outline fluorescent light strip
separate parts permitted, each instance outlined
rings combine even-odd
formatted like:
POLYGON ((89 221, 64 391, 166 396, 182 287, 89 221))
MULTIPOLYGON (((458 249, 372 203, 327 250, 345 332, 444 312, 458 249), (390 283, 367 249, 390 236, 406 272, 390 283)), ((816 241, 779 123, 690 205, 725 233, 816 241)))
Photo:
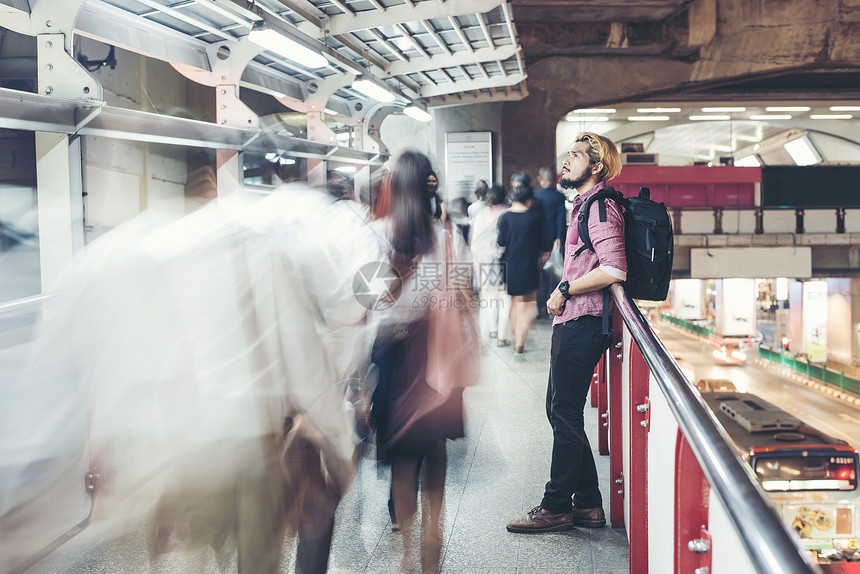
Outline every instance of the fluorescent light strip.
POLYGON ((669 121, 671 117, 663 115, 649 115, 647 116, 629 116, 627 119, 630 121, 669 121))
POLYGON ((752 120, 759 120, 763 121, 772 120, 787 120, 792 119, 792 116, 787 114, 783 115, 775 114, 769 115, 751 115, 750 118, 752 120))
POLYGON ((370 98, 383 103, 388 103, 392 102, 396 99, 394 94, 382 87, 368 80, 360 79, 362 80, 356 80, 352 83, 352 87, 356 90, 370 98))
POLYGON ((797 166, 806 166, 820 163, 821 159, 805 137, 802 137, 785 143, 783 147, 789 154, 797 166))
POLYGON ((830 111, 837 112, 860 111, 860 106, 831 106, 829 109, 830 111))
POLYGON ((569 115, 565 117, 565 121, 572 122, 578 121, 585 122, 601 122, 609 120, 608 116, 575 116, 569 115))
POLYGON ((676 113, 681 111, 681 108, 661 107, 656 107, 654 108, 637 108, 637 113, 676 113))
POLYGON ((285 58, 311 69, 326 67, 329 63, 323 55, 304 46, 273 29, 253 29, 248 36, 249 41, 265 49, 276 53, 285 58))
POLYGON ((688 118, 693 121, 728 121, 732 119, 730 115, 693 115, 688 118))
POLYGON ((768 112, 808 112, 811 108, 807 106, 771 106, 764 109, 768 112))
POLYGON ((700 110, 705 113, 718 113, 741 112, 745 112, 747 108, 743 107, 704 107, 700 110))
POLYGON ((402 111, 408 116, 418 121, 423 122, 428 122, 432 120, 432 115, 418 107, 414 106, 408 106, 402 111))
POLYGON ((609 109, 611 108, 604 109, 600 109, 594 108, 596 109, 575 109, 570 113, 577 114, 581 113, 594 114, 612 114, 616 112, 616 109, 609 109))
POLYGON ((810 118, 814 120, 844 120, 853 118, 853 114, 811 114, 810 118))

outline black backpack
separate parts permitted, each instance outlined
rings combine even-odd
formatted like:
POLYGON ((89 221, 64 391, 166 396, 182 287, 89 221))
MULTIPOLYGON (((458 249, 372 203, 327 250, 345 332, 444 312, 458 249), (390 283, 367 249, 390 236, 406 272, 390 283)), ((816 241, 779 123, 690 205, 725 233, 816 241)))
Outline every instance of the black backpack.
POLYGON ((598 200, 600 221, 606 221, 605 198, 611 199, 621 206, 625 222, 625 245, 627 261, 627 276, 623 284, 626 292, 631 298, 654 301, 664 301, 667 297, 673 262, 674 246, 672 220, 664 204, 655 202, 650 199, 650 188, 640 187, 639 196, 627 198, 612 187, 605 187, 587 199, 580 208, 577 219, 578 233, 584 244, 573 256, 577 257, 585 248, 595 251, 587 229, 591 203, 598 200))

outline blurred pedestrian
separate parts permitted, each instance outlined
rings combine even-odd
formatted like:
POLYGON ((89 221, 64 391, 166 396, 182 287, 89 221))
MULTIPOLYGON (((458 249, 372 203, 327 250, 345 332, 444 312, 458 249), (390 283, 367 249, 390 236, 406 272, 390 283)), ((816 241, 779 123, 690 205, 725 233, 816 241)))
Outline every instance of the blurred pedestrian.
POLYGON ((502 186, 495 185, 487 191, 486 200, 487 207, 479 212, 473 221, 471 247, 477 281, 480 292, 480 318, 481 334, 484 339, 497 339, 497 346, 504 347, 509 345, 509 333, 510 297, 506 290, 504 269, 501 263, 502 248, 498 244, 498 221, 501 215, 508 210, 506 192, 502 186))
POLYGON ((489 189, 488 183, 484 180, 478 180, 474 188, 475 201, 468 206, 467 213, 470 221, 473 221, 479 212, 487 206, 487 196, 489 189))
MULTIPOLYGON (((421 561, 422 573, 438 571, 442 540, 442 504, 447 463, 446 440, 464 436, 462 389, 454 380, 439 381, 431 377, 434 360, 433 321, 441 303, 440 276, 453 266, 467 266, 447 288, 463 294, 466 301, 470 300, 471 263, 464 240, 454 226, 444 224, 433 216, 433 192, 427 184, 430 162, 423 154, 407 151, 396 158, 384 182, 377 208, 378 228, 385 241, 392 266, 403 279, 401 292, 388 309, 380 310, 382 316, 377 354, 382 356, 379 382, 373 398, 373 419, 377 425, 377 445, 379 458, 391 464, 394 509, 401 528, 403 545, 402 564, 406 572, 414 566, 412 542, 419 476, 422 490, 421 561)), ((476 354, 473 347, 461 349, 463 353, 476 354)))
POLYGON ((539 268, 549 256, 550 243, 546 233, 546 224, 541 210, 532 209, 533 193, 528 174, 517 172, 511 176, 512 187, 510 193, 513 204, 509 210, 499 217, 497 244, 505 249, 501 258, 505 268, 507 293, 511 296, 510 321, 515 340, 515 353, 522 356, 527 336, 536 313, 535 307, 539 268))
MULTIPOLYGON (((552 249, 560 251, 563 257, 563 241, 567 231, 566 216, 566 196, 557 189, 555 171, 549 167, 543 167, 539 170, 538 181, 541 187, 535 193, 535 202, 541 203, 547 226, 548 236, 552 243, 552 249)), ((539 275, 539 286, 537 296, 537 309, 539 318, 549 318, 546 308, 546 302, 550 294, 556 287, 558 280, 551 272, 542 268, 539 275)))

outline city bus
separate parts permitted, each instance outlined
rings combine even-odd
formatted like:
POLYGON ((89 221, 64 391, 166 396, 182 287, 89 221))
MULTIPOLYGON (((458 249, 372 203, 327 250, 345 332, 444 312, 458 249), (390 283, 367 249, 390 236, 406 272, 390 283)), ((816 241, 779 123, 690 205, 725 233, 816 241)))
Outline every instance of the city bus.
MULTIPOLYGON (((794 529, 827 572, 844 572, 849 563, 860 562, 860 551, 857 546, 860 499, 858 488, 859 469, 858 450, 843 441, 826 435, 754 394, 729 391, 717 391, 700 393, 733 442, 740 455, 751 467, 762 488, 783 520, 794 529)), ((850 565, 852 572, 860 572, 860 563, 850 565)))

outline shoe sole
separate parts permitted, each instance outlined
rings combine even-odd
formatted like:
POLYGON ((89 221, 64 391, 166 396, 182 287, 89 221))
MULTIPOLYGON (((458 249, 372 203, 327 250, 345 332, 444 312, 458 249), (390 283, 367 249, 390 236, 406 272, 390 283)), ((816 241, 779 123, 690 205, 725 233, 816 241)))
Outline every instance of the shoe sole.
POLYGON ((574 529, 576 525, 572 523, 558 525, 545 527, 518 527, 506 526, 507 531, 514 533, 520 533, 533 534, 551 532, 565 531, 574 529))
POLYGON ((606 526, 606 520, 600 521, 594 521, 576 520, 573 525, 588 528, 601 528, 606 526))

